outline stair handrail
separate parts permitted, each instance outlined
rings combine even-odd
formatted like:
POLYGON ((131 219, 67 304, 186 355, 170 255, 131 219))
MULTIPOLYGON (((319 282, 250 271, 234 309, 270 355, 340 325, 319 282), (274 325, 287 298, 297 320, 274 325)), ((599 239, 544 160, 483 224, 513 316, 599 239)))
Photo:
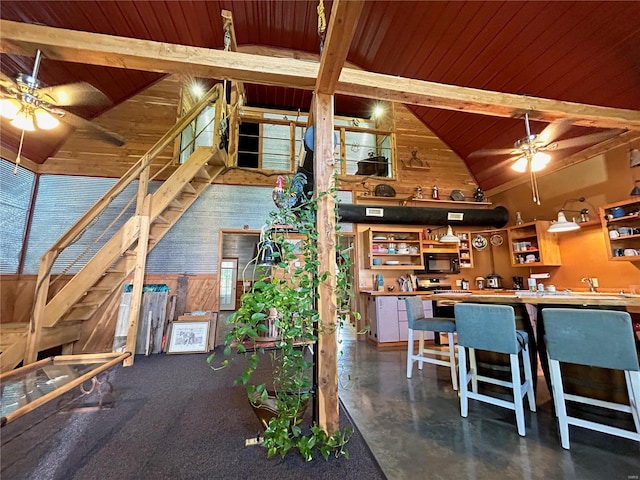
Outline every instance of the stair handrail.
POLYGON ((48 251, 60 252, 72 243, 91 223, 96 217, 104 211, 111 201, 138 177, 162 151, 166 149, 175 139, 210 103, 214 103, 221 95, 222 88, 221 84, 216 84, 195 104, 191 110, 177 121, 172 128, 163 135, 110 189, 88 209, 86 213, 57 240, 48 251))

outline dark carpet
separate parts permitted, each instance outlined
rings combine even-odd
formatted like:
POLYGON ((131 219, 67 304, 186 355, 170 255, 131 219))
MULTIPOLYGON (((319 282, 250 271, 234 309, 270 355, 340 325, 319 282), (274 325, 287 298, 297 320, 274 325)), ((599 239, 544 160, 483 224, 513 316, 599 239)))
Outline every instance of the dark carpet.
MULTIPOLYGON (((241 479, 250 478, 305 479, 385 479, 384 475, 361 435, 352 423, 344 408, 340 406, 340 426, 354 428, 354 433, 347 445, 349 459, 330 456, 326 462, 319 454, 310 462, 305 462, 298 452, 291 452, 283 458, 278 456, 267 459, 265 449, 260 446, 245 446, 245 439, 256 437, 262 429, 246 398, 245 387, 232 385, 232 380, 244 367, 244 358, 237 356, 229 369, 214 371, 207 365, 205 354, 173 355, 160 354, 151 357, 137 356, 133 368, 114 367, 110 372, 116 401, 114 408, 91 412, 55 412, 59 407, 55 401, 12 422, 1 430, 1 479, 6 480, 83 479, 241 479)), ((304 420, 310 423, 310 413, 304 420)))

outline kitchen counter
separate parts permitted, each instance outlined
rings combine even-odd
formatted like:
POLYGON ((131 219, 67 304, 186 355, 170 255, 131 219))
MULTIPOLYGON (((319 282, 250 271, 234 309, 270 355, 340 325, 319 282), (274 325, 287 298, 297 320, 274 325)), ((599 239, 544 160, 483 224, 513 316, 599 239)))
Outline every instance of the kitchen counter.
POLYGON ((391 291, 380 291, 368 290, 364 290, 359 293, 363 294, 375 296, 404 296, 427 295, 431 295, 433 292, 425 291, 420 291, 404 292, 395 290, 391 291))
MULTIPOLYGON (((538 305, 571 305, 605 307, 619 307, 640 306, 640 295, 587 292, 559 292, 555 293, 547 292, 511 291, 498 291, 476 290, 469 293, 435 293, 431 295, 431 300, 449 300, 472 301, 495 303, 516 303, 538 305)), ((431 293, 429 292, 417 292, 421 293, 431 293)))
POLYGON ((473 301, 496 303, 519 303, 536 305, 540 304, 551 305, 609 306, 620 307, 640 307, 640 295, 620 294, 600 292, 558 292, 554 293, 548 292, 537 292, 506 290, 486 290, 472 290, 461 293, 441 293, 437 291, 421 291, 403 292, 395 290, 391 291, 380 291, 366 290, 359 293, 375 296, 412 296, 419 295, 434 300, 450 300, 473 301))

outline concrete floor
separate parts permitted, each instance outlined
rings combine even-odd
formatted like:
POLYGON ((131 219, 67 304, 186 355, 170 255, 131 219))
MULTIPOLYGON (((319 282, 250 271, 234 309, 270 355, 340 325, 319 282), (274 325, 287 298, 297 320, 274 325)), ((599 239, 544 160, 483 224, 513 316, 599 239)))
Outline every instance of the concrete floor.
MULTIPOLYGON (((544 379, 540 377, 536 394, 537 413, 531 413, 525 405, 526 425, 526 438, 518 435, 513 411, 471 400, 468 419, 460 417, 458 393, 452 389, 449 369, 427 363, 421 372, 415 364, 411 380, 406 378, 406 349, 383 350, 355 337, 353 329, 346 327, 341 336, 339 364, 340 376, 340 398, 389 479, 511 479, 640 479, 640 443, 576 427, 570 427, 571 450, 562 450, 556 430, 556 421, 544 379)), ((633 428, 633 422, 624 420, 626 428, 633 428)))

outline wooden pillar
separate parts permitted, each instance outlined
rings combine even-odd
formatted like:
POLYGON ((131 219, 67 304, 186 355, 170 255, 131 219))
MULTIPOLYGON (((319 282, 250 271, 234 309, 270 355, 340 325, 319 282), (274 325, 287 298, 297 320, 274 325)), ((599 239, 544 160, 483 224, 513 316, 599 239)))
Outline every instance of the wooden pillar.
MULTIPOLYGON (((316 222, 318 233, 318 249, 319 273, 328 272, 326 280, 320 284, 318 291, 319 330, 317 361, 318 389, 318 424, 326 433, 331 434, 339 428, 339 414, 336 327, 337 323, 337 310, 335 290, 336 282, 336 268, 335 251, 336 243, 335 222, 335 202, 332 196, 320 196, 316 222)), ((333 186, 335 170, 333 121, 334 117, 333 95, 316 94, 314 105, 314 130, 315 134, 314 159, 314 190, 317 194, 329 191, 333 186)))
POLYGON ((126 345, 126 351, 131 352, 131 356, 124 360, 123 366, 132 366, 134 362, 139 317, 143 291, 144 278, 148 248, 150 225, 150 221, 151 203, 152 195, 150 194, 145 197, 141 214, 138 215, 139 227, 139 233, 136 251, 136 260, 130 309, 126 345))

